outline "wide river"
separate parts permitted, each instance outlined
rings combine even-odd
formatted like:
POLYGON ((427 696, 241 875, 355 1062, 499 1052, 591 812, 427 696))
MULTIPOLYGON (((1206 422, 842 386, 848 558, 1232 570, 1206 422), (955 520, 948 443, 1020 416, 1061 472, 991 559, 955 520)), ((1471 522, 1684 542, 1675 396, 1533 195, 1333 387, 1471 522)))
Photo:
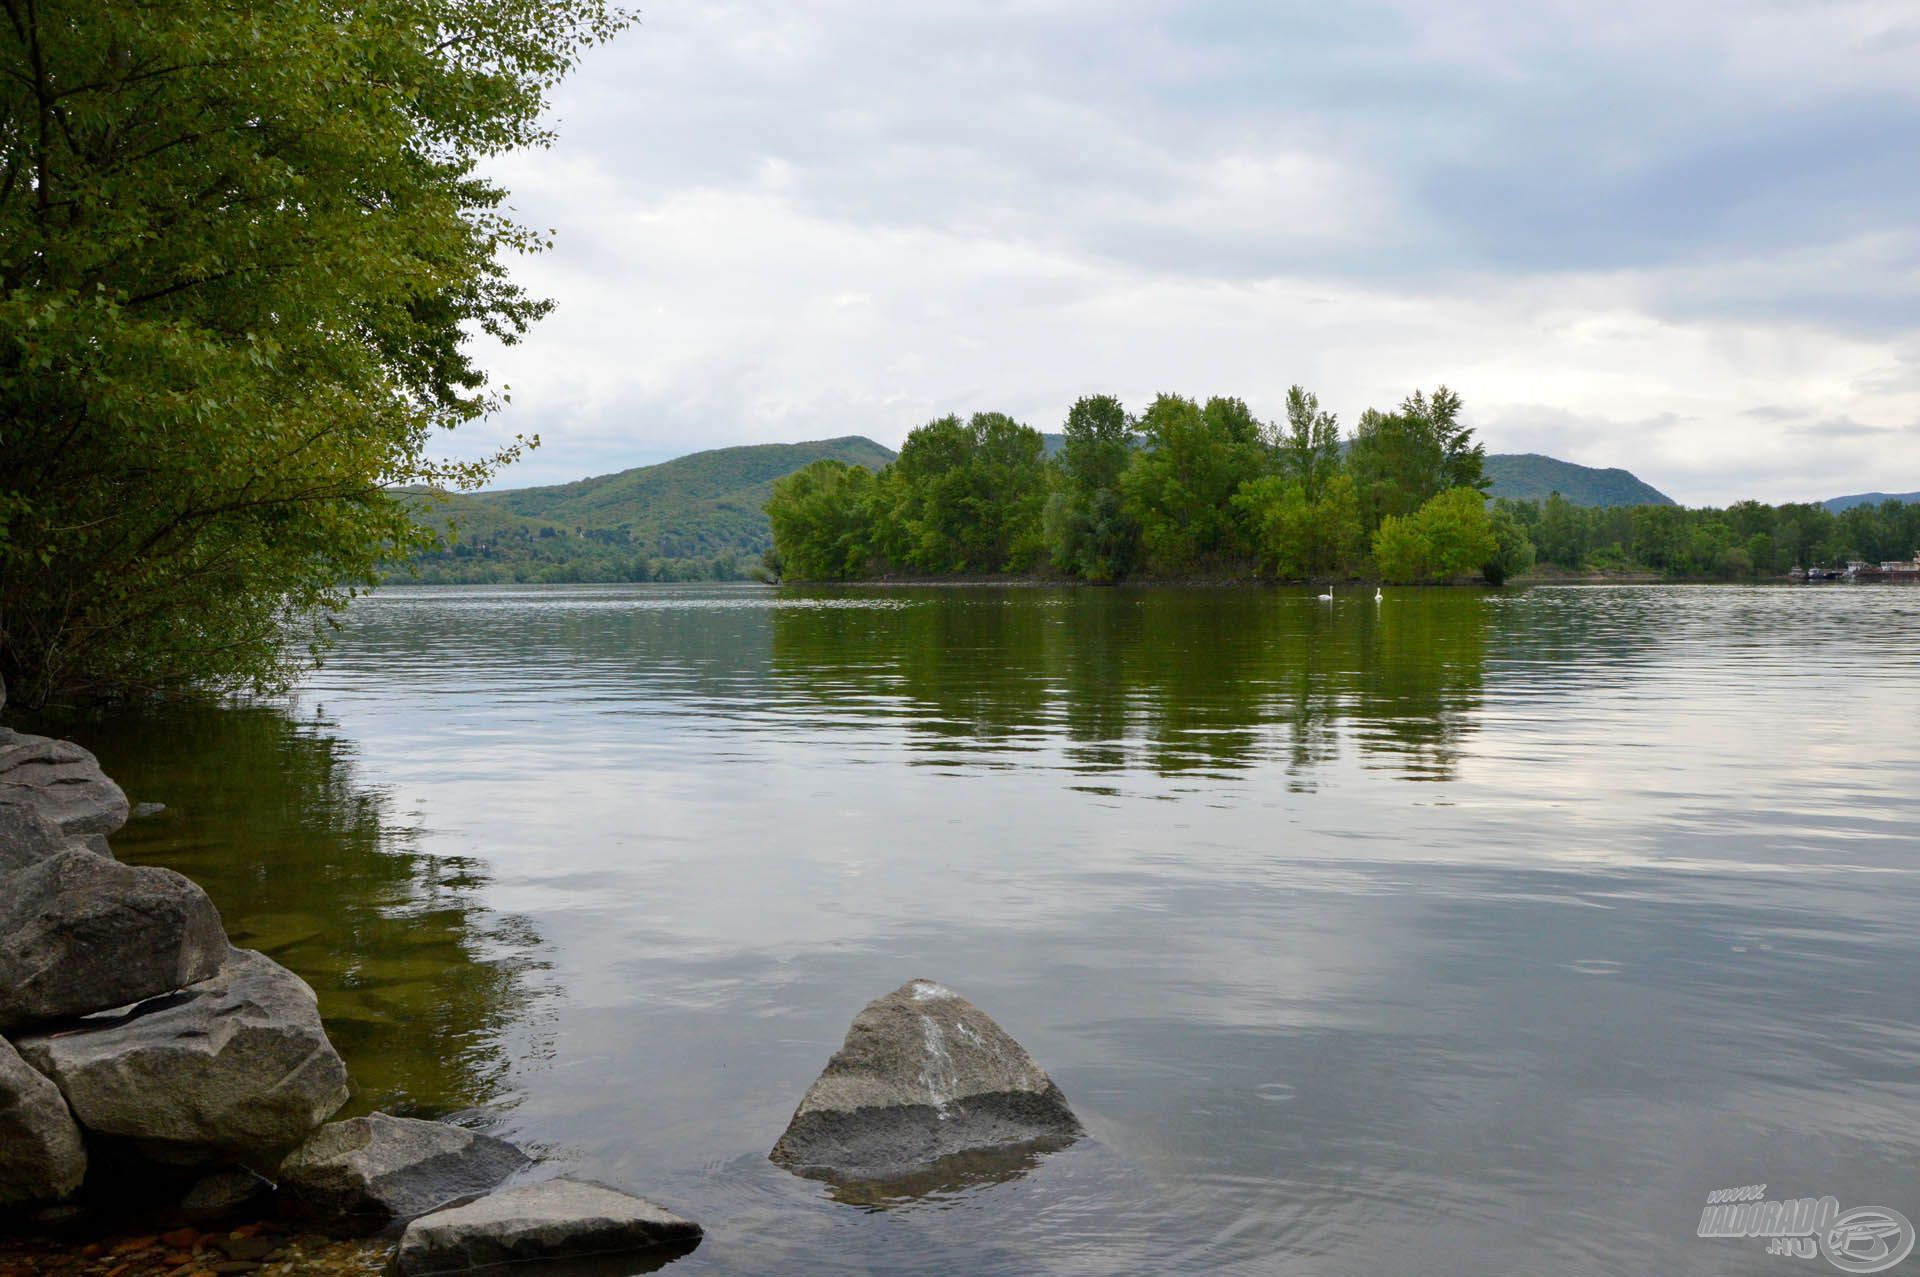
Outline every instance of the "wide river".
POLYGON ((654 1197, 707 1225, 708 1241, 670 1271, 692 1273, 1784 1274, 1835 1271, 1826 1261, 1766 1256, 1766 1241, 1694 1236, 1709 1192, 1746 1185, 1920 1215, 1920 589, 1661 587, 1359 593, 1323 605, 1306 590, 800 590, 709 586, 385 589, 354 606, 336 653, 289 704, 180 711, 69 726, 136 798, 169 805, 115 840, 123 857, 181 868, 211 890, 237 943, 265 950, 310 980, 358 1085, 353 1110, 459 1114, 537 1149, 558 1166, 654 1197), (861 1005, 916 976, 947 983, 992 1015, 1052 1073, 1090 1130, 1081 1144, 983 1180, 890 1199, 844 1200, 767 1162, 768 1150, 861 1005))

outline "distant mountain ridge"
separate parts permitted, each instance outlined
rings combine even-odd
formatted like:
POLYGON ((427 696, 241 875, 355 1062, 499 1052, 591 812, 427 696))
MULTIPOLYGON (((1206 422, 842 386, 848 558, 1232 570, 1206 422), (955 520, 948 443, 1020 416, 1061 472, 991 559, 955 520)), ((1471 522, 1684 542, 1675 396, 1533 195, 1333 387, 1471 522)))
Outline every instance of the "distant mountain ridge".
POLYGON ((1545 500, 1556 491, 1567 501, 1575 505, 1601 507, 1640 505, 1677 505, 1674 500, 1625 469, 1589 467, 1538 454, 1489 454, 1485 460, 1485 473, 1491 481, 1490 496, 1518 500, 1545 500))
MULTIPOLYGON (((665 462, 561 484, 447 495, 430 502, 423 492, 409 496, 422 506, 421 518, 438 527, 454 526, 458 540, 447 550, 416 558, 411 565, 422 582, 481 583, 508 581, 610 581, 744 576, 772 542, 764 507, 774 480, 825 457, 877 469, 894 460, 895 451, 861 435, 798 443, 747 445, 696 452, 665 462)), ((1582 466, 1535 454, 1490 454, 1485 462, 1494 497, 1543 499, 1554 491, 1579 505, 1674 504, 1672 500, 1625 470, 1582 466)), ((1047 455, 1056 455, 1065 441, 1060 434, 1043 434, 1047 455)))
POLYGON ((1837 514, 1860 505, 1877 505, 1888 500, 1920 505, 1920 491, 1902 493, 1892 493, 1874 492, 1855 494, 1831 498, 1820 503, 1828 512, 1837 514))
POLYGON ((499 581, 605 581, 742 576, 771 544, 771 530, 763 509, 774 481, 817 460, 831 459, 878 468, 892 460, 895 453, 861 435, 799 443, 748 445, 699 452, 657 464, 555 485, 447 495, 428 505, 423 493, 412 498, 426 506, 421 517, 440 528, 452 523, 458 539, 449 550, 416 558, 412 564, 423 582, 484 583, 499 581))

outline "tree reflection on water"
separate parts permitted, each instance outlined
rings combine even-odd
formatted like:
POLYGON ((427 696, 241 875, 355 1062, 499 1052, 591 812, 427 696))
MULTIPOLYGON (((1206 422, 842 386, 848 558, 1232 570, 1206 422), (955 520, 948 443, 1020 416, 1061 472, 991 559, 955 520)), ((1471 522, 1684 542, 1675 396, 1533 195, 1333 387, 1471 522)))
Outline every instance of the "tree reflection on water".
POLYGON ((165 813, 132 823, 111 840, 120 859, 179 869, 204 887, 218 906, 233 944, 262 951, 301 975, 315 988, 327 1030, 349 1065, 356 1092, 348 1110, 435 1116, 495 1102, 506 1094, 509 1059, 504 1042, 510 1027, 536 1028, 542 941, 525 919, 491 912, 479 903, 487 883, 485 867, 472 858, 426 854, 419 829, 396 809, 392 794, 360 772, 352 745, 332 733, 325 718, 258 704, 123 711, 108 719, 36 724, 35 729, 69 735, 91 748, 135 801, 162 801, 165 813))
POLYGON ((785 606, 773 612, 773 671, 785 697, 832 704, 841 714, 901 719, 911 726, 911 747, 943 755, 993 755, 1058 747, 1063 765, 1086 775, 1144 769, 1166 776, 1218 774, 1277 761, 1301 787, 1348 742, 1363 755, 1412 779, 1450 778, 1482 695, 1489 623, 1487 594, 1476 590, 1402 590, 1378 606, 1367 596, 1326 606, 1281 590, 1241 589, 1076 590, 959 590, 910 592, 900 609, 785 606))

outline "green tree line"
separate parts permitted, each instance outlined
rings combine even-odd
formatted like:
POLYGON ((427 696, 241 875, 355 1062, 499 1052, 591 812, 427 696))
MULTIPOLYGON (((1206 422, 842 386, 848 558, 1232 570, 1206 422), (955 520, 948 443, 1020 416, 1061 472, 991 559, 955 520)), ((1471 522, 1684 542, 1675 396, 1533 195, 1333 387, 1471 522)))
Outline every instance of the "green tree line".
POLYGON ((1533 563, 1533 547, 1521 522, 1485 499, 1484 448, 1461 422, 1461 397, 1444 387, 1410 395, 1393 412, 1366 411, 1349 437, 1313 394, 1296 385, 1288 392, 1282 421, 1261 421, 1240 398, 1161 395, 1136 416, 1111 396, 1084 396, 1067 413, 1062 450, 1049 460, 1040 433, 999 412, 943 417, 912 430, 895 461, 877 472, 836 461, 819 461, 777 482, 766 507, 775 539, 767 567, 792 579, 825 580, 901 575, 1050 573, 1100 583, 1126 578, 1247 577, 1336 580, 1370 575, 1401 583, 1479 578, 1497 584, 1533 563))
POLYGON ((1738 579, 1777 576, 1798 567, 1839 566, 1852 559, 1875 563, 1910 559, 1920 546, 1920 505, 1893 501, 1853 507, 1836 514, 1817 504, 1792 503, 1773 506, 1746 500, 1721 509, 1653 505, 1605 508, 1577 507, 1556 493, 1544 501, 1499 501, 1496 509, 1526 531, 1540 561, 1573 572, 1653 572, 1672 577, 1738 579))
POLYGON ((650 555, 620 529, 511 526, 459 539, 438 552, 418 556, 388 578, 401 584, 619 583, 750 580, 757 564, 753 556, 726 549, 710 555, 650 555))

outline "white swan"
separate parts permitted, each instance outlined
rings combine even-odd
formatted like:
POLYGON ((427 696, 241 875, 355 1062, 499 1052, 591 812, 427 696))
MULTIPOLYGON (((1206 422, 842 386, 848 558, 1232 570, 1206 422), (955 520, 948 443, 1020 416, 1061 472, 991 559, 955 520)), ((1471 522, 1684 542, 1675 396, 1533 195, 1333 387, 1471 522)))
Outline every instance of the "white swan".
POLYGON ((1383 595, 1381 590, 1377 585, 1374 600, 1377 604, 1383 601, 1383 595))
POLYGON ((1318 595, 1316 600, 1331 602, 1334 597, 1332 591, 1333 586, 1329 585, 1326 592, 1318 595))

